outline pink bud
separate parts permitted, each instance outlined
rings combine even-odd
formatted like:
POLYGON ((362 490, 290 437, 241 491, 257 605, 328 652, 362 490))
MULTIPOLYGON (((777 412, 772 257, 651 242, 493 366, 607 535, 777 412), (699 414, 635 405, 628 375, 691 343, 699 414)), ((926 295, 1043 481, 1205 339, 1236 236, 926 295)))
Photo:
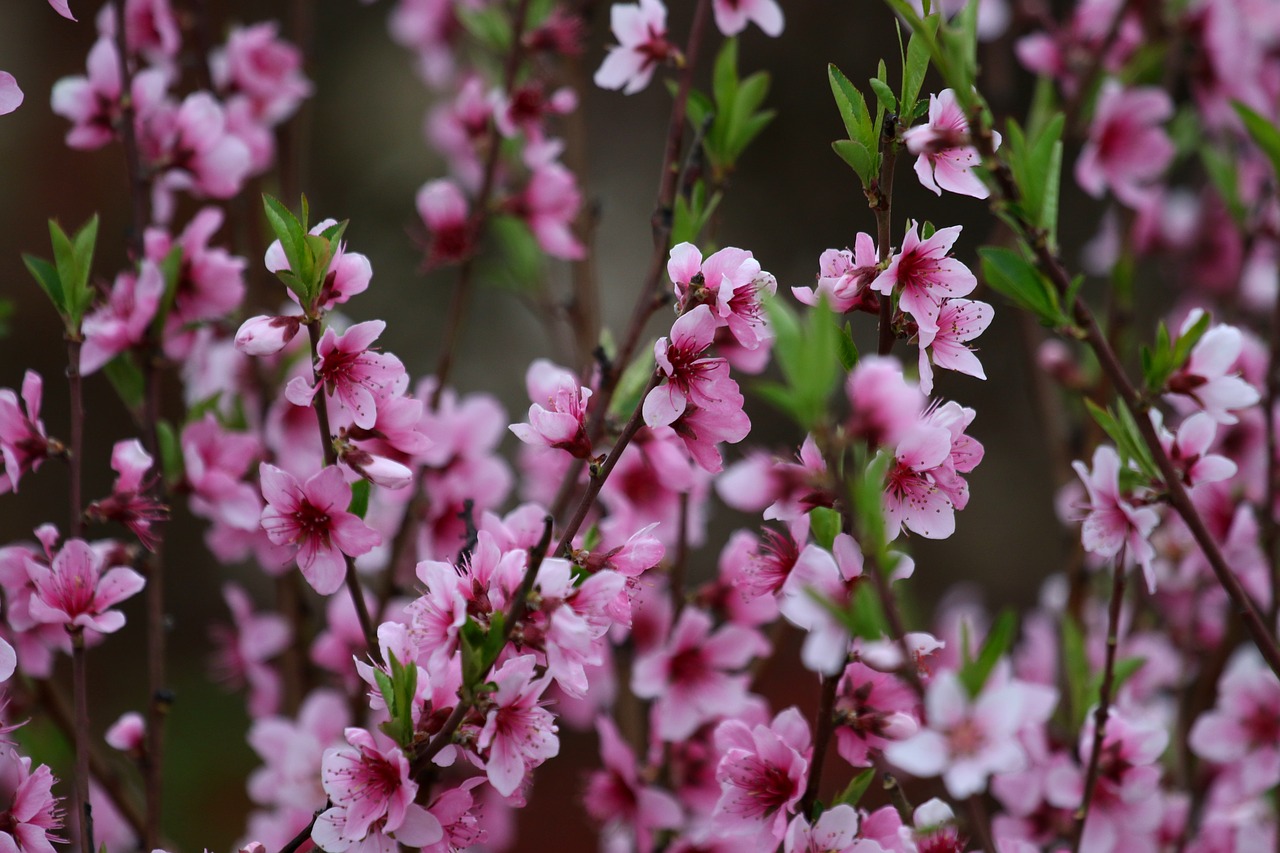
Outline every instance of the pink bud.
POLYGON ((892 740, 902 740, 914 736, 919 728, 918 724, 911 716, 901 712, 895 712, 885 716, 882 725, 881 737, 892 740))
POLYGON ((120 751, 128 753, 139 752, 143 749, 145 740, 145 724, 142 716, 136 712, 127 712, 120 717, 107 731, 104 738, 109 745, 120 751))
POLYGON ((280 352, 293 338, 299 330, 302 318, 298 316, 273 316, 259 315, 246 320, 237 332, 235 339, 235 349, 252 356, 269 356, 280 352))

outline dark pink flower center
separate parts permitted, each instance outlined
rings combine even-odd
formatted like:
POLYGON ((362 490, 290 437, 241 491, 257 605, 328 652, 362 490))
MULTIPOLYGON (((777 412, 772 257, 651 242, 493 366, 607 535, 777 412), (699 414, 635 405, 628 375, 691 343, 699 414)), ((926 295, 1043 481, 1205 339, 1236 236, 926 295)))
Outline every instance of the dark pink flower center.
POLYGON ((971 719, 964 719, 948 733, 948 742, 953 755, 963 757, 973 756, 978 753, 986 743, 986 732, 971 719))
POLYGON ((330 532, 332 527, 331 519, 327 512, 315 506, 308 501, 302 500, 298 508, 292 515, 299 531, 299 539, 319 538, 328 548, 330 532))
POLYGON ((701 650, 697 648, 688 648, 680 651, 672 656, 669 667, 670 673, 670 681, 674 684, 685 684, 696 683, 704 679, 710 673, 710 668, 701 650))

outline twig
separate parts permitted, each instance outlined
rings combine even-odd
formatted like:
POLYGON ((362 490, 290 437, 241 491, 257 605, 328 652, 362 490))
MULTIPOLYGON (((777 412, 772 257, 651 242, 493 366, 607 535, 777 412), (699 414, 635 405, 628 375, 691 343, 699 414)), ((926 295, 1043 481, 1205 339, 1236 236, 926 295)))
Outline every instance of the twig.
POLYGON ((799 813, 806 815, 810 814, 819 792, 823 767, 834 729, 834 709, 838 685, 843 673, 832 674, 822 677, 819 707, 815 719, 815 733, 813 751, 805 790, 799 805, 799 813))
POLYGON ((125 155, 131 210, 131 224, 127 239, 130 257, 136 262, 144 257, 143 235, 150 218, 148 181, 144 173, 134 125, 135 109, 132 100, 132 71, 129 64, 127 38, 124 17, 123 2, 114 3, 115 44, 118 57, 120 84, 120 107, 119 130, 125 155))
MULTIPOLYGON (((873 207, 877 224, 877 251, 880 264, 887 264, 892 254, 891 232, 892 198, 894 175, 898 146, 894 129, 895 123, 885 127, 880 140, 881 164, 874 190, 873 207)), ((893 317, 892 298, 886 294, 880 294, 877 353, 883 357, 891 352, 895 336, 892 323, 893 317)))
POLYGON ((84 413, 82 377, 79 366, 83 338, 77 329, 76 334, 67 336, 68 362, 67 374, 70 398, 70 414, 69 503, 69 537, 78 539, 83 532, 82 469, 84 413))
POLYGON ((80 844, 82 853, 95 853, 92 813, 89 790, 89 746, 90 740, 84 635, 82 626, 71 631, 73 679, 75 765, 75 782, 74 786, 77 811, 79 816, 80 844))
POLYGON ((1113 694, 1115 661, 1118 643, 1119 622, 1125 589, 1124 549, 1122 548, 1113 568, 1113 586, 1110 606, 1105 661, 1099 701, 1095 714, 1092 747, 1084 784, 1084 789, 1080 805, 1074 816, 1075 822, 1072 848, 1075 853, 1079 853, 1085 826, 1098 781, 1102 751, 1105 738, 1105 730, 1113 694))
POLYGON ((327 801, 323 807, 315 811, 311 819, 305 828, 300 831, 297 835, 282 847, 279 853, 295 853, 310 837, 316 822, 321 815, 331 807, 331 802, 327 801))
POLYGON ((980 796, 975 794, 966 799, 966 804, 969 814, 969 824, 972 831, 977 835, 977 839, 985 853, 997 853, 997 849, 993 840, 990 827, 990 819, 980 796))

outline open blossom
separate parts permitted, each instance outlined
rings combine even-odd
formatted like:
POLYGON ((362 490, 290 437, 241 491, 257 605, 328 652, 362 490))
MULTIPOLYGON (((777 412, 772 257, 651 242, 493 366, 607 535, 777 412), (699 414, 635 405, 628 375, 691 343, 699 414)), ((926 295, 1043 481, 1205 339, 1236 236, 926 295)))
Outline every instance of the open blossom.
POLYGON ((508 211, 526 221, 542 250, 551 256, 566 260, 581 260, 586 250, 573 232, 573 222, 581 206, 581 195, 575 175, 560 163, 552 161, 543 155, 530 155, 536 146, 530 145, 526 147, 526 160, 530 160, 531 176, 523 191, 509 200, 507 204, 508 211))
POLYGON ((590 458, 592 447, 586 431, 587 404, 592 393, 590 389, 580 386, 573 374, 544 359, 538 359, 531 363, 526 375, 526 384, 530 398, 535 401, 529 410, 529 424, 512 424, 509 428, 523 443, 562 449, 580 459, 590 458), (539 403, 545 399, 550 408, 545 408, 539 403))
POLYGON ((1211 415, 1205 412, 1195 412, 1182 421, 1175 435, 1163 427, 1162 419, 1157 408, 1150 411, 1151 419, 1157 430, 1162 446, 1175 468, 1179 470, 1183 481, 1188 487, 1230 479, 1237 473, 1238 467, 1235 462, 1224 456, 1208 452, 1217 434, 1217 424, 1211 415))
POLYGON ((1165 90, 1155 87, 1138 87, 1127 89, 1115 79, 1108 79, 1102 84, 1087 142, 1076 162, 1075 175, 1080 186, 1093 197, 1101 197, 1108 187, 1120 201, 1132 207, 1138 207, 1151 193, 1150 185, 1158 179, 1175 157, 1174 145, 1160 125, 1174 114, 1173 102, 1165 90))
POLYGON ((648 393, 643 404, 645 422, 652 427, 670 425, 681 416, 689 405, 712 409, 741 409, 744 401, 736 383, 729 377, 729 365, 723 358, 703 357, 714 338, 716 322, 709 306, 699 305, 676 320, 672 327, 670 337, 664 337, 655 344, 654 351, 657 364, 668 380, 648 393))
POLYGON ((236 688, 247 687, 249 691, 247 706, 250 717, 257 719, 277 713, 282 693, 281 677, 267 662, 285 649, 290 641, 291 629, 286 619, 278 613, 254 613, 252 602, 247 592, 237 584, 228 583, 223 586, 223 596, 232 616, 233 626, 215 626, 210 633, 218 648, 214 660, 216 677, 236 688))
POLYGON ((294 113, 303 99, 311 94, 312 86, 303 73, 303 53, 295 46, 279 38, 277 21, 267 21, 247 27, 236 27, 231 30, 225 46, 213 52, 209 60, 214 82, 221 91, 247 97, 257 119, 270 126, 278 124, 294 113))
POLYGON ((728 833, 759 841, 758 849, 773 849, 783 839, 789 819, 804 792, 812 749, 808 724, 796 708, 792 707, 778 714, 769 725, 759 724, 752 727, 737 719, 726 720, 715 730, 715 743, 722 756, 715 773, 721 788, 721 795, 713 814, 715 825, 728 833))
POLYGON ((71 539, 66 542, 53 558, 51 565, 46 565, 31 558, 26 559, 27 573, 36 590, 29 603, 30 615, 34 622, 65 625, 68 630, 87 629, 104 633, 116 632, 126 623, 124 614, 111 608, 140 591, 145 585, 145 578, 129 567, 115 566, 103 571, 105 556, 80 539, 71 539))
POLYGON ((1151 563, 1156 551, 1147 539, 1159 521, 1159 514, 1150 506, 1135 506, 1130 495, 1122 494, 1120 484, 1120 458, 1112 447, 1104 445, 1095 449, 1091 471, 1080 461, 1073 462, 1073 467, 1084 483, 1089 501, 1081 535, 1085 550, 1103 557, 1112 558, 1124 550, 1128 561, 1142 565, 1149 591, 1155 591, 1155 574, 1151 563))
POLYGON ((611 8, 611 29, 619 44, 611 49, 593 78, 596 85, 606 89, 622 89, 626 95, 639 92, 648 85, 657 66, 676 55, 676 49, 667 39, 666 17, 667 11, 661 0, 641 0, 636 4, 616 3, 611 8))
POLYGON ((32 758, 19 755, 14 747, 6 743, 0 743, 0 847, 12 853, 55 853, 51 842, 64 840, 52 834, 62 826, 62 815, 52 789, 56 780, 48 766, 40 765, 32 771, 32 758))
POLYGON ((1244 792, 1251 793, 1268 790, 1280 782, 1280 682, 1255 652, 1242 650, 1235 655, 1219 682, 1216 706, 1197 719, 1190 732, 1188 743, 1196 755, 1223 766, 1244 792))
POLYGON ((994 316, 994 308, 987 303, 964 299, 947 299, 942 303, 938 317, 938 330, 931 343, 920 347, 919 368, 921 392, 931 394, 933 386, 933 366, 952 370, 982 379, 986 378, 982 365, 967 343, 982 334, 990 324, 994 316))
POLYGON ((585 808, 592 818, 608 826, 619 826, 635 837, 638 849, 643 853, 652 849, 652 838, 655 830, 679 828, 683 819, 679 802, 669 793, 642 780, 634 753, 621 736, 611 718, 602 716, 597 721, 603 769, 590 775, 583 798, 585 808))
POLYGON ((788 827, 784 841, 784 853, 884 853, 884 848, 872 840, 858 837, 859 814, 851 805, 841 804, 827 809, 811 824, 804 814, 797 814, 788 827))
POLYGON ((174 191, 188 192, 198 196, 226 199, 238 193, 252 166, 250 150, 245 142, 228 129, 226 108, 207 91, 189 94, 178 106, 166 105, 154 111, 142 125, 139 144, 154 169, 161 173, 157 180, 157 201, 166 214, 172 210, 167 194, 174 191))
POLYGON ((860 309, 872 310, 879 305, 874 293, 868 292, 868 285, 879 275, 878 258, 875 243, 871 235, 860 231, 856 236, 853 251, 830 249, 825 250, 820 257, 817 288, 801 287, 792 287, 792 292, 797 300, 808 305, 817 306, 822 295, 826 297, 829 307, 837 313, 846 313, 860 309))
POLYGON ((966 266, 948 255, 961 231, 961 225, 939 229, 925 241, 919 239, 917 222, 912 221, 899 252, 894 255, 888 268, 871 283, 871 288, 887 296, 897 291, 901 310, 911 315, 919 327, 919 342, 921 347, 929 346, 939 330, 939 315, 943 299, 965 297, 976 288, 976 278, 966 266))
POLYGON ((730 247, 719 250, 704 260, 696 247, 686 241, 672 248, 667 266, 668 273, 675 286, 679 307, 687 311, 692 300, 705 303, 711 307, 719 325, 727 326, 737 343, 746 349, 755 350, 767 335, 761 298, 762 291, 771 295, 776 291, 776 279, 762 269, 749 251, 730 247))
POLYGON ((540 697, 550 680, 549 676, 534 678, 535 656, 525 655, 509 660, 496 670, 491 680, 498 686, 491 696, 492 706, 487 712, 485 723, 477 738, 477 746, 487 754, 487 776, 494 789, 504 796, 510 796, 520 786, 528 772, 559 752, 558 730, 551 712, 541 706, 540 697))
POLYGON ((845 668, 850 638, 848 628, 829 610, 830 606, 846 610, 856 582, 862 578, 862 554, 851 536, 841 533, 836 536, 831 552, 816 545, 805 546, 781 587, 780 611, 790 622, 808 632, 801 654, 802 661, 808 669, 828 675, 839 674, 845 668))
POLYGON ((51 446, 40 417, 43 385, 41 376, 30 369, 25 372, 21 391, 22 405, 11 389, 0 389, 0 461, 4 461, 0 474, 0 494, 10 491, 16 492, 22 475, 39 467, 50 452, 51 446))
POLYGON ((713 12, 717 27, 725 36, 732 37, 746 29, 748 23, 755 23, 767 35, 774 37, 781 35, 784 25, 784 16, 777 0, 713 0, 713 12))
MULTIPOLYGON (((1260 398, 1259 392, 1234 370, 1242 352, 1244 341, 1241 331, 1233 326, 1222 324, 1209 328, 1192 349, 1185 365, 1168 380, 1170 401, 1184 404, 1189 400, 1194 407, 1204 411, 1220 424, 1235 424, 1238 419, 1233 412, 1256 405, 1260 398)), ((1197 323, 1204 312, 1200 309, 1196 309, 1188 314, 1181 331, 1184 335, 1197 323)))
POLYGON ((268 506, 262 511, 261 524, 273 544, 295 547, 297 563, 305 578, 318 593, 328 596, 340 588, 345 577, 346 561, 344 556, 357 557, 366 553, 381 542, 380 534, 355 515, 346 511, 351 499, 351 489, 337 466, 327 466, 301 484, 290 474, 264 462, 259 469, 263 494, 268 506))
POLYGON ((152 531, 152 524, 168 520, 169 507, 148 494, 159 477, 159 473, 144 481, 144 477, 152 471, 154 459, 145 450, 138 438, 115 443, 113 448, 111 465, 118 475, 113 485, 112 495, 94 502, 86 510, 87 517, 96 520, 114 520, 127 526, 145 548, 154 552, 158 538, 152 531))
POLYGON ((355 424, 366 429, 372 428, 376 422, 378 402, 403 390, 408 380, 402 363, 393 355, 376 352, 370 347, 386 327, 385 321, 375 320, 356 324, 340 335, 331 328, 325 330, 317 349, 319 359, 315 367, 318 384, 313 387, 303 378, 295 377, 286 388, 286 398, 296 406, 311 406, 314 394, 323 386, 327 392, 336 396, 352 414, 355 424))
POLYGON ((98 370, 117 355, 142 343, 159 307, 165 288, 164 277, 157 264, 146 259, 140 264, 138 274, 120 273, 114 282, 108 302, 84 318, 83 325, 84 343, 81 350, 80 371, 87 375, 98 370))
MULTIPOLYGON (((950 88, 930 97, 928 124, 911 128, 903 134, 903 140, 909 152, 919 155, 915 165, 916 174, 923 185, 940 196, 943 190, 980 199, 988 198, 989 190, 971 169, 981 161, 977 151, 970 143, 968 121, 950 88)), ((1001 139, 998 133, 994 135, 995 147, 999 147, 1001 139)))

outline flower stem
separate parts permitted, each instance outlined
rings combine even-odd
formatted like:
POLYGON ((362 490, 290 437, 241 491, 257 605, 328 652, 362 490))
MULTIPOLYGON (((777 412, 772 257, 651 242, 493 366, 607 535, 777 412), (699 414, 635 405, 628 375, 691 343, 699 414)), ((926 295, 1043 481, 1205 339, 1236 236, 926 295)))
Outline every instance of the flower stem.
POLYGON ((137 262, 144 257, 143 235, 150 218, 148 179, 144 172, 135 130, 135 109, 132 100, 132 72, 129 62, 123 2, 114 3, 115 44, 118 57, 120 85, 120 113, 118 130, 120 134, 125 155, 127 176, 130 190, 131 222, 127 237, 130 257, 137 262))
POLYGON ((71 630, 73 681, 75 763, 75 799, 79 820, 80 845, 82 853, 95 853, 92 816, 89 791, 90 770, 89 765, 90 741, 86 665, 86 652, 82 627, 71 630))
POLYGON ((842 673, 822 677, 819 706, 815 719, 815 731, 814 744, 805 791, 799 805, 799 813, 806 815, 810 814, 818 795, 825 758, 834 730, 834 709, 838 686, 842 673))
POLYGON ((1072 848, 1075 853, 1079 853, 1085 825, 1096 788, 1100 769, 1100 762, 1105 736, 1105 729, 1112 699, 1120 617, 1125 588, 1124 554, 1123 549, 1113 568, 1113 584, 1110 604, 1104 668, 1100 691, 1099 704, 1095 712, 1092 746, 1081 803, 1075 814, 1074 836, 1072 848))
POLYGON ((82 469, 84 415, 82 378, 79 367, 82 344, 82 336, 77 333, 67 337, 68 361, 67 374, 70 398, 70 457, 68 461, 70 466, 69 501, 69 537, 78 539, 83 532, 82 469))
MULTIPOLYGON (((880 143, 881 164, 875 187, 874 209, 877 226, 877 254, 880 264, 887 264, 892 254, 891 231, 892 199, 894 175, 898 146, 894 130, 895 123, 885 127, 880 143)), ((880 298, 877 353, 883 357, 891 352, 895 337, 892 325, 893 313, 892 298, 886 294, 881 294, 880 298)))

